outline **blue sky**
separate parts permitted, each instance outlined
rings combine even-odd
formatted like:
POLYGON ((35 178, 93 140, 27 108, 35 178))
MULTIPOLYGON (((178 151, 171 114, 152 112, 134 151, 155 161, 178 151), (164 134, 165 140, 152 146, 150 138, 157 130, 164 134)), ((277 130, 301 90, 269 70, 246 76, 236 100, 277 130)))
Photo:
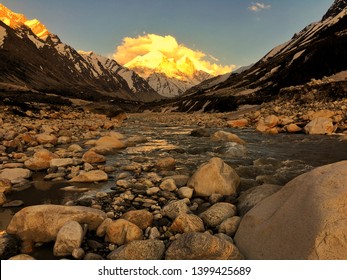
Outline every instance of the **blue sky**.
POLYGON ((53 33, 57 34, 63 41, 76 49, 81 49, 87 51, 92 50, 100 54, 111 56, 124 37, 135 37, 145 34, 172 35, 178 42, 192 49, 201 51, 219 59, 219 63, 225 65, 247 65, 258 60, 274 47, 288 40, 296 33, 312 22, 319 21, 324 14, 334 1, 330 0, 263 0, 256 1, 240 0, 105 0, 98 1, 93 0, 4 0, 0 2, 15 12, 24 13, 28 19, 37 18, 53 33))

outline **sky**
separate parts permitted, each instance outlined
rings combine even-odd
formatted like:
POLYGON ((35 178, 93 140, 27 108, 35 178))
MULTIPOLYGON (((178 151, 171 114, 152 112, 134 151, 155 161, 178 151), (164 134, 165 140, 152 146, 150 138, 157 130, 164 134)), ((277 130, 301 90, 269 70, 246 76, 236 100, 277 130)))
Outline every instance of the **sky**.
POLYGON ((289 40, 294 34, 313 22, 319 21, 335 0, 261 0, 257 1, 237 0, 90 0, 0 0, 2 4, 15 12, 25 14, 28 19, 37 18, 47 27, 49 31, 59 36, 63 42, 78 50, 93 51, 105 56, 112 57, 120 46, 124 46, 127 38, 141 39, 148 37, 148 33, 164 37, 169 36, 175 38, 177 44, 203 54, 213 63, 224 66, 244 66, 256 62, 274 47, 289 40))

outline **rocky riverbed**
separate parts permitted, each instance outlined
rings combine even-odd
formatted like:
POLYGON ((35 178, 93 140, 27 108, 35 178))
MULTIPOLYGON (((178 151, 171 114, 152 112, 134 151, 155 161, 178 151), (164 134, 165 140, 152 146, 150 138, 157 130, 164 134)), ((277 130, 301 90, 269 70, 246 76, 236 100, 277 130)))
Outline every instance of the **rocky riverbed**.
POLYGON ((145 113, 128 115, 120 114, 112 118, 81 109, 62 107, 58 110, 46 104, 39 112, 25 111, 20 115, 10 107, 1 107, 0 147, 1 227, 0 249, 1 259, 176 259, 312 258, 347 258, 342 249, 335 254, 311 253, 333 251, 336 246, 344 248, 345 222, 328 230, 332 240, 337 236, 338 242, 313 243, 319 236, 323 237, 337 212, 346 214, 346 176, 343 170, 347 165, 343 160, 347 159, 346 138, 346 114, 344 101, 338 101, 332 105, 317 104, 316 108, 302 108, 293 103, 279 103, 255 107, 245 107, 237 113, 211 114, 145 113), (265 213, 267 197, 277 195, 275 212, 284 205, 292 189, 297 197, 289 224, 296 228, 295 220, 302 215, 312 215, 313 208, 322 215, 315 215, 314 224, 299 222, 300 228, 309 228, 311 235, 301 242, 296 232, 292 234, 300 244, 311 244, 295 255, 289 249, 293 241, 291 235, 281 238, 282 230, 287 227, 276 220, 277 229, 260 238, 272 240, 276 238, 286 245, 287 254, 269 255, 267 248, 258 248, 253 244, 249 249, 247 238, 256 239, 248 229, 257 227, 248 223, 256 213, 261 213, 257 226, 269 227, 271 215, 265 213), (318 118, 327 119, 332 123, 316 125, 327 130, 314 133, 304 127, 318 118), (300 127, 295 132, 287 130, 290 124, 300 127), (311 177, 317 178, 313 188, 308 188, 311 177), (306 199, 319 195, 318 199, 312 199, 305 209, 306 199), (319 194, 329 192, 329 200, 319 194), (301 180, 293 181, 299 175, 303 176, 301 180), (302 190, 292 186, 303 185, 302 190), (318 171, 314 168, 325 165, 318 171), (336 162, 340 164, 325 166, 336 162))

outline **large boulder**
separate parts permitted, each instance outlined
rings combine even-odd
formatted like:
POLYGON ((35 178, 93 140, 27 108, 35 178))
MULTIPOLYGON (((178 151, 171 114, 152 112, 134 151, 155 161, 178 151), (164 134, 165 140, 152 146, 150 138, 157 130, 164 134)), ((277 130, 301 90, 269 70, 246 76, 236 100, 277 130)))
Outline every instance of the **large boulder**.
POLYGON ((96 230, 105 218, 106 220, 106 214, 102 211, 96 209, 80 206, 43 205, 37 205, 35 206, 31 206, 24 208, 15 214, 7 228, 7 232, 18 236, 23 240, 37 242, 47 242, 55 240, 58 232, 65 223, 69 221, 75 221, 81 224, 87 224, 89 230, 96 230))
POLYGON ((156 240, 152 240, 136 240, 129 243, 125 245, 121 246, 107 256, 107 259, 112 260, 160 260, 163 258, 165 250, 165 246, 163 241, 156 240))
POLYGON ((235 242, 243 254, 249 259, 347 259, 347 171, 347 160, 333 164, 317 168, 292 180, 279 191, 259 203, 244 216, 235 237, 235 242))
POLYGON ((335 129, 332 120, 329 118, 319 117, 314 119, 310 122, 310 123, 306 125, 304 129, 307 134, 313 134, 320 135, 331 134, 333 133, 335 129))
POLYGON ((184 233, 176 240, 170 245, 166 252, 165 257, 166 260, 239 260, 243 258, 238 249, 230 242, 216 236, 211 235, 206 233, 199 233, 195 232, 193 233, 184 233))
POLYGON ((36 171, 44 170, 49 168, 50 166, 50 161, 53 159, 59 158, 57 155, 45 149, 44 149, 37 151, 33 156, 33 157, 24 162, 25 166, 31 170, 36 171))
POLYGON ((195 195, 205 197, 214 194, 228 195, 232 195, 236 194, 240 183, 240 178, 234 170, 220 158, 215 157, 211 159, 208 163, 202 164, 186 184, 194 189, 195 195))

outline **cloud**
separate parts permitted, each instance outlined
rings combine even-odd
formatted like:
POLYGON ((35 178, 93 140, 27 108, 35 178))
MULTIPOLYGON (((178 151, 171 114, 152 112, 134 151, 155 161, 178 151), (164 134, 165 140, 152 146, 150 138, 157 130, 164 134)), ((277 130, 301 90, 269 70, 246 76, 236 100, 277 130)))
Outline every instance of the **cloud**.
POLYGON ((205 71, 213 75, 218 75, 230 72, 237 66, 233 65, 220 65, 215 63, 218 59, 201 51, 191 49, 182 44, 178 44, 177 39, 170 35, 162 36, 154 34, 147 34, 134 38, 126 37, 122 40, 122 44, 116 48, 113 58, 123 66, 138 56, 142 56, 151 52, 159 51, 169 59, 174 59, 176 62, 184 56, 188 57, 194 64, 197 69, 205 71))
POLYGON ((257 2, 255 3, 251 3, 253 4, 249 7, 248 8, 249 10, 254 12, 258 12, 262 10, 269 9, 271 8, 271 5, 269 5, 262 3, 257 2))

